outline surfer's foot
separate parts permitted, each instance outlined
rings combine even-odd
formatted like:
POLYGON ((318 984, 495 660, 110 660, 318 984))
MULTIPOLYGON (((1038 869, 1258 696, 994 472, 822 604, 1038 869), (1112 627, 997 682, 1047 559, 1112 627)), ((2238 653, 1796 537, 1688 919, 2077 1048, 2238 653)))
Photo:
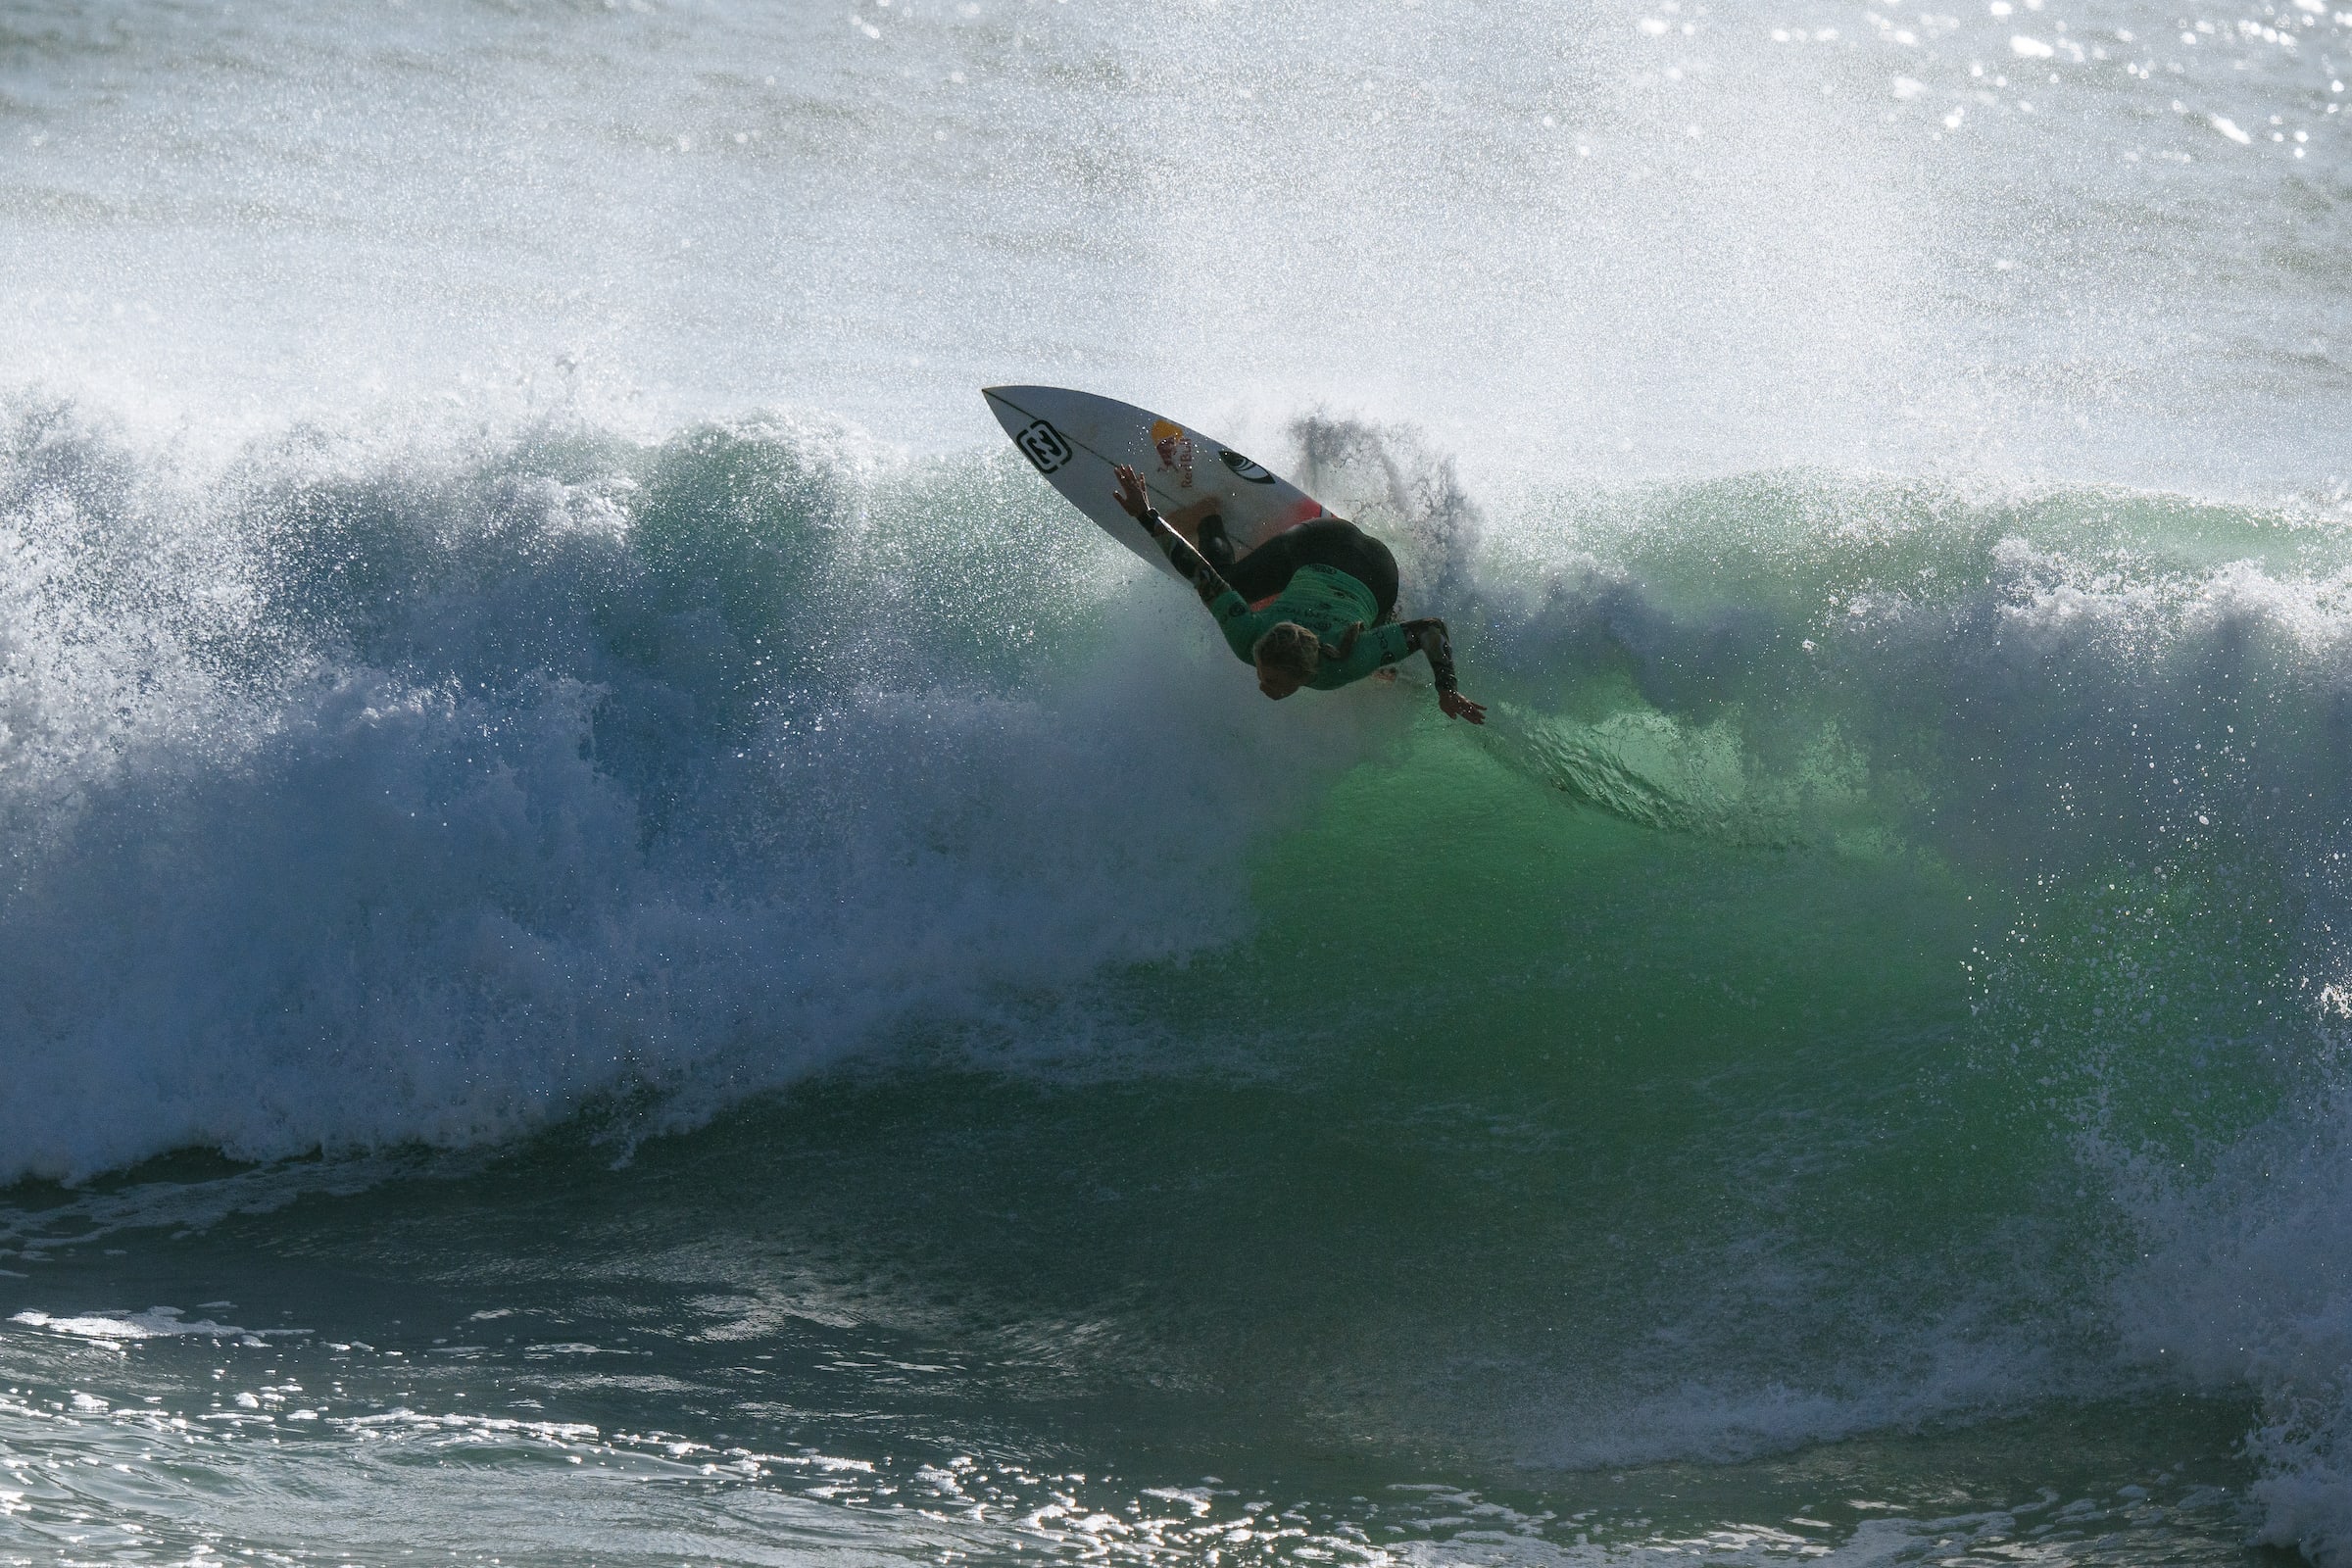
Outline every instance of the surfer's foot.
POLYGON ((1198 543, 1201 555, 1221 571, 1231 566, 1235 560, 1235 548, 1226 532, 1220 514, 1212 512, 1202 516, 1198 523, 1198 543))

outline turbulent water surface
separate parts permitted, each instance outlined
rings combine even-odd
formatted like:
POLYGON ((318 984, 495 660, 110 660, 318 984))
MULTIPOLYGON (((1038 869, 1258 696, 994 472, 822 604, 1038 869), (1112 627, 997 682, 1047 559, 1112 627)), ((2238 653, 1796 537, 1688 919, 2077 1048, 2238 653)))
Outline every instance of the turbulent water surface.
POLYGON ((836 6, 28 0, 0 17, 0 1562, 819 1561, 2193 1563, 2352 1558, 2352 205, 2344 122, 2352 16, 2322 1, 2025 0, 1924 13, 1836 4, 843 0, 836 6), (1073 383, 1200 419, 1392 542, 1412 612, 1447 615, 1486 730, 1446 722, 1409 682, 1264 703, 1191 600, 1084 524, 1001 440, 981 383, 1073 383))

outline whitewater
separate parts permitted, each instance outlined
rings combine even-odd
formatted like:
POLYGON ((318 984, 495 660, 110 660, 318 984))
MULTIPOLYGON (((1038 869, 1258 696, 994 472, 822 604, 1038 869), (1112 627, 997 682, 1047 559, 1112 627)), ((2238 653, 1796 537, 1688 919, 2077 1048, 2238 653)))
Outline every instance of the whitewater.
POLYGON ((2198 10, 2141 0, 1985 0, 1928 12, 1844 4, 844 0, 838 4, 23 0, 0 28, 0 1562, 475 1562, 2213 1563, 2352 1561, 2352 13, 2316 0, 2198 10), (1446 615, 1486 729, 1450 723, 1409 683, 1263 702, 1194 602, 1074 514, 1001 437, 980 386, 1068 384, 1168 412, 1276 466, 1396 548, 1406 613, 1446 615))

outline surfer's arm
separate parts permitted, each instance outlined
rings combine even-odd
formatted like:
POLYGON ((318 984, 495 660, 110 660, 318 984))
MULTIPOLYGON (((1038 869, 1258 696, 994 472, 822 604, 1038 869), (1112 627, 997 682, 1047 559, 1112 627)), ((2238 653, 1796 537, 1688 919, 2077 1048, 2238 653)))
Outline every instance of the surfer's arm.
POLYGON ((1459 694, 1446 621, 1439 618, 1429 617, 1405 622, 1401 625, 1411 647, 1423 653, 1428 661, 1442 709, 1450 716, 1462 717, 1470 722, 1484 724, 1485 708, 1459 694))
POLYGON ((1215 609, 1218 600, 1234 592, 1207 560, 1152 508, 1138 471, 1122 465, 1113 470, 1120 486, 1116 498, 1123 509, 1138 521, 1182 576, 1192 583, 1203 604, 1215 609))

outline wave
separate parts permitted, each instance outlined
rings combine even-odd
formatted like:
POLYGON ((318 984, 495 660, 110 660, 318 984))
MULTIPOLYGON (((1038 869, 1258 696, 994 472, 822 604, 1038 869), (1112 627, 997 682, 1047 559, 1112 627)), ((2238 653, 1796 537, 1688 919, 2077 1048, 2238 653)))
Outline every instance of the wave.
MULTIPOLYGON (((0 1178, 85 1179, 177 1148, 261 1159, 416 1145, 488 1149, 604 1103, 672 1128, 837 1063, 981 1050, 1000 1063, 1290 1074, 1342 1121, 1419 1126, 1368 1089, 1352 1033, 1303 1002, 1235 1047, 1194 998, 1252 933, 1373 932, 1407 916, 1331 911, 1443 909, 1471 936, 1364 957, 1348 1006, 1486 1016, 1543 966, 1578 965, 1580 1003, 1624 1032, 1584 1066, 1638 1103, 1648 1062, 1690 1058, 1694 1037, 1750 1042, 1693 1093, 1750 1099, 1718 1175, 1747 1205, 1722 1224, 1685 1213, 1650 1241, 1686 1305, 1655 1341, 1549 1379, 1505 1356, 1517 1451, 1541 1465, 1727 1456, 2072 1396, 2252 1388, 2273 1539, 2339 1551, 2347 1290, 2332 1269, 2341 1156, 2352 554, 2339 514, 2098 489, 2023 490, 1798 470, 1646 489, 1477 497, 1412 433, 1317 416, 1295 425, 1296 472, 1398 548, 1410 612, 1448 615, 1489 729, 1445 724, 1420 691, 1367 685, 1318 702, 1258 703, 1186 598, 1093 537, 1009 455, 906 463, 819 420, 748 416, 643 442, 567 424, 402 449, 358 432, 296 430, 201 470, 67 405, 18 401, 0 430, 0 1014, 13 1091, 0 1105, 0 1178), (1873 934, 1906 920, 1953 922, 1964 970, 1916 961, 1873 934), (1849 1041, 1825 1007, 1891 996, 1902 1028, 1849 1041), (1889 1122, 1889 1096, 1940 1096, 1889 1122)), ((1415 1069, 1507 1144, 1592 1135, 1527 1090, 1561 1025, 1535 1010, 1415 1069)), ((1637 1170, 1694 1152, 1627 1122, 1637 1170)))
POLYGON ((0 1117, 1 1176, 78 1177, 190 1144, 256 1158, 415 1140, 453 1146, 511 1137, 598 1097, 653 1090, 688 1115, 918 1027, 971 1027, 1099 969, 1189 951, 1239 921, 1238 859, 1251 831, 1305 803, 1352 743, 1351 715, 1230 715, 1189 666, 1200 658, 1178 607, 1136 602, 1112 562, 1085 553, 1009 468, 969 463, 882 477, 839 435, 763 420, 695 429, 650 447, 557 430, 477 451, 375 455, 313 434, 287 438, 201 480, 141 458, 66 407, 17 412, 0 471, 7 564, 0 782, 9 892, 0 909, 0 992, 16 1088, 0 1117))

